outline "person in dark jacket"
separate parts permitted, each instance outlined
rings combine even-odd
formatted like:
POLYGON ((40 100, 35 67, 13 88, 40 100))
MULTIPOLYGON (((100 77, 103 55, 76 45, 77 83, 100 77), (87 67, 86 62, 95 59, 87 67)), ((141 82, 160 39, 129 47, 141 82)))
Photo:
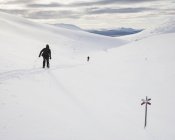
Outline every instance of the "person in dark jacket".
POLYGON ((88 63, 90 59, 90 58, 88 55, 87 60, 88 63))
POLYGON ((45 63, 47 63, 47 68, 51 67, 50 66, 49 61, 50 58, 51 60, 51 51, 48 44, 47 43, 46 48, 43 48, 40 52, 39 57, 42 56, 43 58, 43 68, 45 68, 45 63))

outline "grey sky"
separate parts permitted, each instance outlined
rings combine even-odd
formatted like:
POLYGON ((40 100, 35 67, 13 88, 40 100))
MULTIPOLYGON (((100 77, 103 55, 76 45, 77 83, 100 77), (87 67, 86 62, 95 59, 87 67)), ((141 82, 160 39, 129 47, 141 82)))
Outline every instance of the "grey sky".
POLYGON ((93 29, 100 28, 109 28, 126 27, 141 28, 145 28, 149 27, 153 24, 157 24, 159 22, 168 18, 174 17, 175 9, 175 0, 67 0, 63 2, 62 0, 0 0, 0 11, 9 13, 19 15, 34 21, 39 22, 53 24, 61 23, 74 24, 79 26, 83 28, 90 28, 88 29, 95 28, 93 29))

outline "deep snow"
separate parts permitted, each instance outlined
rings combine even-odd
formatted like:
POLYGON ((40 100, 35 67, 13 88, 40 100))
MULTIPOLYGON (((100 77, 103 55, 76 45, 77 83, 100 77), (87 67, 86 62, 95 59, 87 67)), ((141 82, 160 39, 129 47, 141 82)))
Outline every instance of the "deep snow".
POLYGON ((0 62, 1 67, 0 74, 0 140, 7 140, 71 140, 141 140, 174 140, 175 136, 175 114, 173 111, 175 104, 173 100, 175 97, 175 54, 174 39, 175 33, 157 35, 121 46, 126 42, 103 37, 96 36, 79 31, 72 31, 60 28, 59 29, 49 26, 32 23, 20 18, 4 14, 2 14, 0 24, 2 29, 0 32, 1 61, 0 62), (50 69, 41 69, 42 60, 37 58, 39 52, 45 44, 45 42, 49 42, 53 51, 53 58, 50 69), (144 107, 140 105, 142 100, 146 96, 152 98, 152 105, 148 107, 148 126, 144 130, 144 107), (86 56, 90 54, 91 57, 90 62, 86 62, 86 56))

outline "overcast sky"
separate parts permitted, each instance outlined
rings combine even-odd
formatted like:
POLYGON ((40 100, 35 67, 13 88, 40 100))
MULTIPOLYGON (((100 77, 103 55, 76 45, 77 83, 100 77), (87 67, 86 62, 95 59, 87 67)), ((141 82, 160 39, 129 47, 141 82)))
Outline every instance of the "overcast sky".
POLYGON ((159 23, 161 21, 174 17, 175 13, 175 0, 0 0, 0 11, 15 14, 29 19, 38 22, 53 24, 62 23, 73 24, 81 27, 87 29, 110 28, 124 27, 141 28, 146 28, 159 23))

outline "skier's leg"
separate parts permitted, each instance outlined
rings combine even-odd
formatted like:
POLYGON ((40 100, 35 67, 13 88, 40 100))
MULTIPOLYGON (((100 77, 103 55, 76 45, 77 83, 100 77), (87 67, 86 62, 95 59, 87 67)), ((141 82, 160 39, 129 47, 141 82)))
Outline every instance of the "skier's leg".
POLYGON ((45 62, 46 60, 43 56, 43 68, 45 68, 45 62))
POLYGON ((47 58, 47 65, 48 69, 50 66, 49 62, 49 58, 47 58))

